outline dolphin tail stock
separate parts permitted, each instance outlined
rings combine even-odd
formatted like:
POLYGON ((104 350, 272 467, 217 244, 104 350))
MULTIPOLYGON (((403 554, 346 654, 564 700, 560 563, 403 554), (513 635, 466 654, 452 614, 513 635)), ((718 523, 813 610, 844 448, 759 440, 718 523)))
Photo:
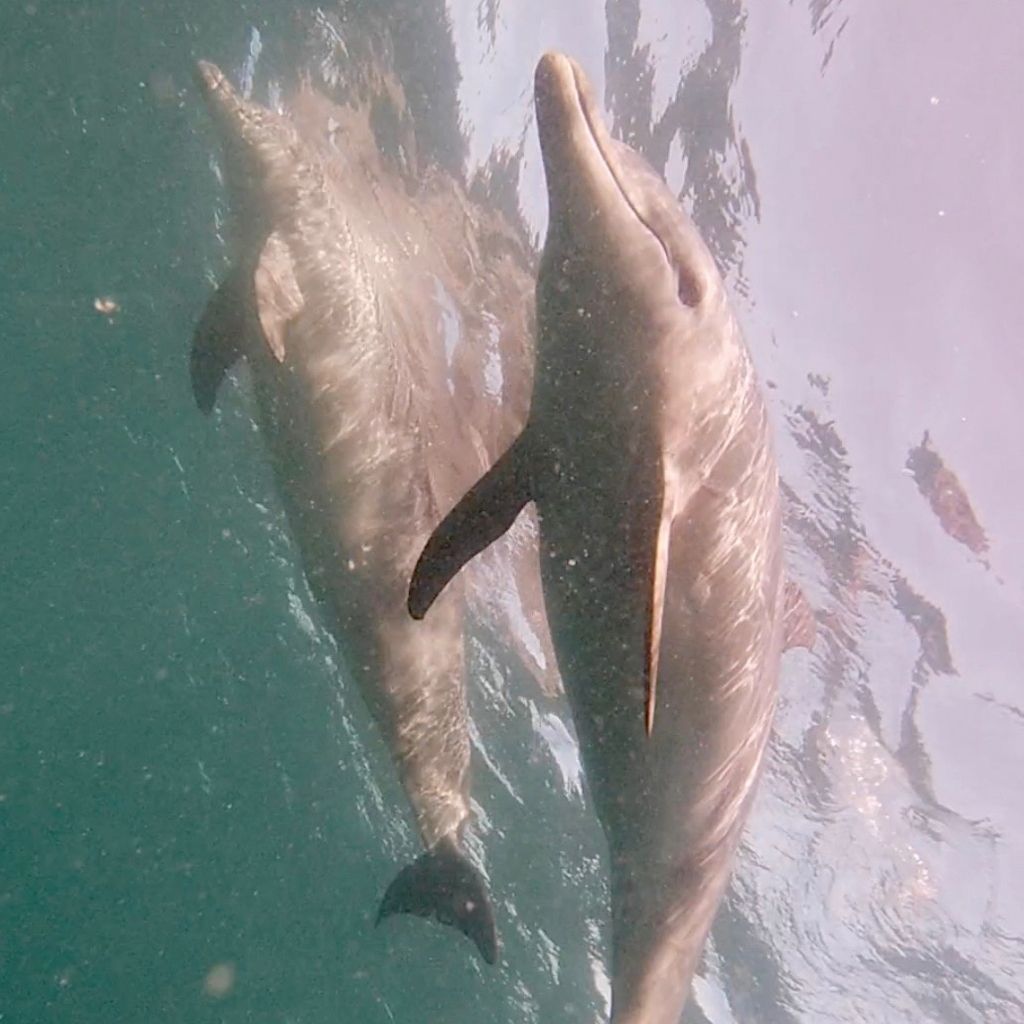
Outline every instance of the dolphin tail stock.
POLYGON ((414 619, 422 619, 445 587, 464 565, 505 533, 512 525, 522 508, 532 497, 529 463, 531 448, 528 431, 524 430, 492 467, 463 497, 433 532, 419 557, 409 585, 408 610, 414 619))
POLYGON ((475 943, 484 960, 492 965, 497 961, 498 943, 494 912, 486 880, 460 849, 455 839, 450 835, 443 838, 433 847, 401 870, 389 886, 380 905, 376 924, 395 913, 408 913, 427 918, 432 917, 461 931, 475 943))

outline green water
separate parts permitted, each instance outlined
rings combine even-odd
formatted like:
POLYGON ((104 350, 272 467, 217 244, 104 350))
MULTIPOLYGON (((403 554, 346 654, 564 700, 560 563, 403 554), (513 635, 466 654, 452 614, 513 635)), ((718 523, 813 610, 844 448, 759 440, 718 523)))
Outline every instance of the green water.
MULTIPOLYGON (((464 937, 426 922, 405 918, 374 929, 377 902, 396 870, 417 851, 402 793, 359 699, 339 680, 338 655, 307 617, 313 616, 240 390, 229 391, 215 420, 205 421, 191 402, 186 359, 188 340, 224 256, 213 223, 223 198, 208 163, 214 148, 188 74, 196 56, 243 56, 254 23, 268 40, 288 38, 291 22, 282 4, 61 4, 7 5, 0 54, 0 110, 5 141, 0 169, 0 301, 6 362, 2 402, 3 645, 0 663, 0 1021, 340 1021, 530 1019, 536 1007, 597 1006, 582 937, 586 917, 601 914, 596 864, 572 868, 595 895, 565 899, 552 872, 527 888, 523 845, 509 850, 499 837, 523 828, 578 832, 588 858, 598 850, 596 829, 581 812, 568 817, 551 769, 525 783, 542 789, 529 812, 486 772, 478 770, 476 795, 501 827, 487 839, 506 948, 506 966, 486 971, 464 937), (569 946, 557 985, 535 925, 518 925, 514 905, 527 922, 548 917, 553 942, 569 946), (120 305, 109 321, 93 308, 106 295, 120 305), (556 897, 566 905, 557 916, 537 912, 556 897)), ((521 704, 502 742, 529 754, 529 716, 521 704)))

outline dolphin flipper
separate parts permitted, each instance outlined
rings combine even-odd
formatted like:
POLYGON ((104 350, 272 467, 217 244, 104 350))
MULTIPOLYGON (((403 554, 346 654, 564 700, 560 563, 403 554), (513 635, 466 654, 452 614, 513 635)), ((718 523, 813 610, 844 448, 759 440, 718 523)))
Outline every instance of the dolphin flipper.
POLYGON ((473 940, 488 965, 497 961, 498 946, 494 912, 485 880, 478 870, 459 849, 453 839, 447 837, 402 870, 390 884, 380 905, 377 924, 387 917, 397 913, 410 913, 456 927, 473 940))
POLYGON ((280 234, 274 233, 267 238, 254 269, 244 262, 235 266, 224 279, 206 307, 194 334, 190 358, 190 373, 194 397, 201 411, 208 414, 212 411, 220 384, 227 372, 244 353, 247 338, 254 329, 250 314, 254 304, 260 330, 275 359, 282 363, 285 357, 285 339, 288 325, 303 308, 303 297, 296 281, 292 256, 280 234))
POLYGON ((233 268, 221 283, 207 305, 194 333, 190 355, 190 374, 193 393, 197 405, 203 413, 208 414, 212 411, 220 384, 227 372, 242 354, 247 325, 248 289, 252 284, 249 269, 240 264, 233 268))
POLYGON ((528 462, 531 446, 525 430, 494 465, 464 496, 433 532, 422 552, 413 573, 409 588, 408 609, 414 619, 422 619, 447 584, 465 564, 505 533, 509 529, 523 507, 532 497, 528 462))

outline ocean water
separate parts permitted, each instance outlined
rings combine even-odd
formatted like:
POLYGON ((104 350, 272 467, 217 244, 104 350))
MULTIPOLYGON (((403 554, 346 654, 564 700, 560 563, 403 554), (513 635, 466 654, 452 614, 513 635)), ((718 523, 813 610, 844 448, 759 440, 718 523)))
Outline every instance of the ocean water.
POLYGON ((529 94, 536 56, 552 46, 574 54, 593 78, 616 133, 645 153, 693 212, 731 287, 772 405, 787 503, 787 553, 819 619, 816 650, 787 655, 768 771, 684 1021, 692 1024, 1024 1021, 1024 747, 1021 490, 1017 444, 1023 319, 1017 298, 1024 208, 1017 185, 1024 133, 1014 116, 1024 16, 1012 0, 989 0, 985 14, 954 1, 752 3, 739 0, 552 2, 140 3, 11 1, 0 15, 0 300, 3 352, 0 467, 0 1021, 527 1022, 604 1020, 607 999, 604 847, 581 782, 566 706, 543 695, 485 639, 471 644, 478 849, 492 884, 504 942, 502 965, 488 969, 456 933, 414 918, 373 926, 380 895, 418 845, 387 753, 316 614, 258 441, 243 372, 208 421, 195 410, 186 369, 190 334, 226 261, 215 142, 190 75, 196 58, 212 58, 263 102, 276 103, 301 71, 323 87, 357 60, 368 17, 384 29, 409 102, 421 159, 467 179, 499 146, 519 155, 511 188, 527 233, 542 234, 546 211, 529 94))

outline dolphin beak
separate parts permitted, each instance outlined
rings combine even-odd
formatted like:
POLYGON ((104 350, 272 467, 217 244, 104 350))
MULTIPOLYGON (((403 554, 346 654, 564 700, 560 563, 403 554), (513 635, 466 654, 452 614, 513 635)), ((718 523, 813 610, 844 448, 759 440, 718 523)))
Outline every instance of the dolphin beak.
POLYGON ((535 73, 534 98, 542 150, 556 145, 568 135, 585 126, 580 85, 586 85, 585 75, 572 59, 561 53, 547 52, 540 58, 535 73))
POLYGON ((587 115, 583 90, 587 88, 586 77, 571 58, 556 52, 548 52, 541 57, 535 71, 534 94, 537 129, 548 188, 548 196, 552 222, 561 219, 558 212, 576 207, 581 223, 584 210, 594 208, 600 195, 611 195, 613 185, 602 154, 596 144, 587 115))
POLYGON ((197 62, 195 75, 197 84, 209 108, 217 114, 231 119, 233 114, 237 116, 242 110, 244 103, 228 79, 218 66, 210 62, 201 60, 197 62))
POLYGON ((561 53, 549 50, 540 57, 535 73, 535 99, 538 104, 555 102, 576 104, 577 88, 572 59, 561 53))
POLYGON ((593 89, 587 75, 576 61, 564 54, 548 51, 540 58, 535 73, 534 95, 542 146, 548 141, 556 141, 552 136, 556 131, 560 137, 575 130, 586 132, 606 162, 613 163, 611 138, 605 126, 593 94, 593 89))
POLYGON ((549 51, 541 57, 536 68, 534 94, 538 133, 548 186, 549 203, 553 211, 574 207, 580 223, 599 208, 619 214, 632 208, 629 194, 624 186, 615 147, 601 117, 587 76, 576 62, 564 54, 549 51))
POLYGON ((226 82, 225 76, 219 67, 212 63, 204 60, 197 61, 196 74, 198 85, 205 96, 221 88, 226 82))

